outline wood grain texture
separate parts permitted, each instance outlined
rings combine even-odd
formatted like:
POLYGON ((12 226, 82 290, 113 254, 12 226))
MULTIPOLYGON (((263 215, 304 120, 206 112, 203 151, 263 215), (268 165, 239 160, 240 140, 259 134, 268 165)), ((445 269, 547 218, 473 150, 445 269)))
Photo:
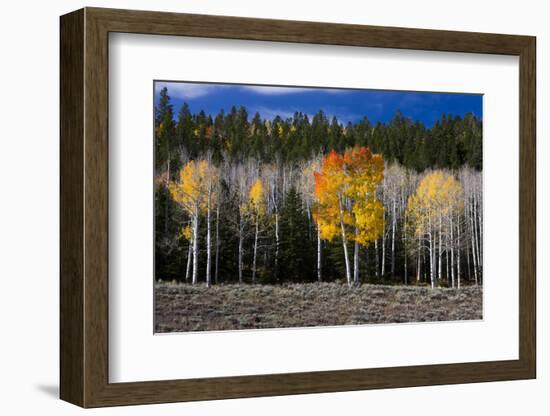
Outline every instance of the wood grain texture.
POLYGON ((83 56, 84 48, 84 11, 78 11, 61 19, 60 54, 60 398, 83 406, 83 380, 85 369, 83 360, 84 340, 84 324, 83 305, 84 301, 83 278, 84 231, 83 226, 83 197, 84 193, 83 180, 84 160, 83 156, 84 106, 84 80, 83 76, 84 62, 83 56))
POLYGON ((520 359, 528 369, 532 378, 536 378, 536 41, 533 37, 520 54, 520 96, 519 111, 520 117, 519 146, 520 168, 519 193, 519 225, 520 251, 519 255, 520 305, 519 329, 520 345, 520 359))
POLYGON ((96 402, 108 380, 108 32, 101 28, 101 23, 85 10, 85 46, 84 57, 86 64, 84 69, 85 93, 84 157, 85 163, 84 182, 86 191, 84 197, 84 231, 85 235, 84 278, 85 301, 84 308, 85 315, 84 330, 86 338, 84 359, 86 366, 84 391, 86 408, 96 402))
POLYGON ((536 374, 535 295, 535 232, 536 220, 535 201, 535 41, 534 37, 304 22, 105 9, 87 8, 62 17, 61 24, 61 398, 84 407, 90 407, 341 391, 534 378, 536 374), (519 360, 352 370, 127 383, 108 383, 108 36, 108 32, 116 32, 303 43, 513 55, 520 56, 520 267, 519 274, 520 296, 519 360))
POLYGON ((481 33, 388 27, 281 20, 203 15, 93 8, 86 8, 86 14, 101 22, 105 30, 117 32, 233 39, 339 45, 352 46, 445 51, 496 54, 518 54, 529 43, 529 37, 481 33))

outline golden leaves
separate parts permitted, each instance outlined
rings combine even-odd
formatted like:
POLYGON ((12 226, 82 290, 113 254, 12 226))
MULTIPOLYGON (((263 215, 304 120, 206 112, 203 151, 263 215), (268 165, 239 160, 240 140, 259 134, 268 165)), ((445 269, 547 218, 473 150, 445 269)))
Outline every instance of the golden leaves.
POLYGON ((419 184, 415 193, 409 197, 407 208, 407 213, 412 223, 415 236, 420 237, 426 233, 430 232, 430 228, 434 226, 436 219, 441 216, 456 215, 463 211, 464 207, 463 196, 463 190, 459 181, 452 175, 441 170, 437 170, 424 177, 419 184))
POLYGON ((319 227, 321 238, 331 241, 345 225, 356 229, 356 233, 350 233, 350 239, 355 239, 360 245, 365 245, 379 237, 383 230, 384 224, 384 208, 381 202, 376 198, 376 190, 383 178, 384 164, 381 155, 373 155, 368 147, 354 147, 340 154, 333 150, 323 159, 321 172, 315 172, 315 194, 317 201, 314 211, 314 218, 319 227))
POLYGON ((252 185, 249 192, 249 200, 250 210, 257 216, 261 216, 265 214, 266 210, 265 188, 261 179, 257 179, 252 185))
POLYGON ((201 160, 197 161, 191 160, 180 170, 178 180, 174 182, 169 182, 168 188, 171 196, 174 201, 179 204, 192 216, 196 215, 206 209, 208 203, 213 204, 215 201, 214 185, 218 180, 219 174, 218 169, 206 160, 201 160))
POLYGON ((192 228, 188 225, 186 226, 181 228, 179 233, 180 237, 184 238, 185 240, 190 241, 192 237, 192 228))

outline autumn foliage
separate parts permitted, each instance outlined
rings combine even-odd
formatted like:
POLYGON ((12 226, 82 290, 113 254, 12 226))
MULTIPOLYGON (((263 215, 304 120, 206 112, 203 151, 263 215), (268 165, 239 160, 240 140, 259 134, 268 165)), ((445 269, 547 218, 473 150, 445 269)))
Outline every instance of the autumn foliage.
POLYGON ((481 122, 472 115, 461 117, 444 116, 430 128, 398 114, 390 122, 373 124, 366 118, 346 124, 321 112, 311 115, 298 112, 290 116, 265 118, 239 106, 215 115, 203 111, 192 113, 187 103, 174 108, 166 89, 160 92, 155 111, 155 279, 211 284, 246 283, 272 284, 346 281, 351 286, 372 283, 459 287, 483 283, 483 202, 481 122))
MULTIPOLYGON (((440 277, 442 270, 442 256, 450 251, 451 264, 452 286, 455 287, 454 256, 457 237, 456 227, 464 210, 464 195, 462 185, 453 175, 437 169, 425 176, 420 182, 414 194, 409 197, 406 211, 412 233, 419 243, 427 247, 429 253, 430 285, 435 286, 436 272, 440 277)), ((458 273, 458 285, 460 288, 460 273, 458 273)))
POLYGON ((362 246, 366 246, 379 237, 384 228, 384 207, 377 197, 376 192, 384 174, 384 161, 380 155, 375 155, 366 147, 354 147, 340 154, 333 150, 322 160, 321 172, 315 172, 315 186, 314 191, 317 202, 314 211, 314 218, 318 225, 320 233, 322 239, 332 241, 337 235, 341 236, 346 259, 346 271, 348 283, 351 283, 351 279, 347 249, 347 241, 353 241, 362 246))

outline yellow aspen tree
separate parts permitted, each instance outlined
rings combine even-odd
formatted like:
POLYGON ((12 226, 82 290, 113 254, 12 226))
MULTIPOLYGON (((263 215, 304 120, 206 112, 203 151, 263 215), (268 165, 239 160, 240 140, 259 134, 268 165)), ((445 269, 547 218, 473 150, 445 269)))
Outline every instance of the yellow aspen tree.
POLYGON ((451 221, 444 220, 450 216, 459 214, 463 209, 462 185, 451 174, 438 170, 427 174, 420 182, 414 194, 409 197, 407 208, 407 214, 413 234, 428 247, 430 262, 430 279, 431 287, 435 288, 436 270, 439 269, 439 278, 441 278, 441 261, 443 248, 442 243, 443 237, 450 229, 451 221), (439 267, 435 264, 439 254, 439 267))
POLYGON ((359 246, 367 247, 373 241, 379 238, 384 229, 384 205, 377 199, 376 192, 384 176, 384 161, 380 155, 373 155, 367 147, 355 147, 344 152, 344 168, 346 172, 346 178, 348 185, 346 191, 346 196, 350 202, 352 215, 351 220, 353 228, 354 254, 354 284, 359 286, 359 246))
MULTIPOLYGON (((455 246, 458 245, 460 240, 459 235, 455 230, 459 225, 459 220, 462 216, 464 211, 464 194, 462 186, 453 176, 449 175, 445 181, 442 188, 443 198, 442 198, 445 202, 445 206, 443 210, 445 221, 445 225, 444 225, 448 243, 448 249, 450 252, 450 257, 451 285, 454 289, 456 283, 455 272, 455 246)), ((457 262, 458 268, 458 288, 460 288, 460 261, 457 262)))
POLYGON ((180 170, 178 180, 169 184, 169 191, 173 200, 180 205, 189 216, 191 221, 193 252, 193 262, 192 283, 196 285, 198 277, 198 241, 199 219, 201 213, 204 212, 207 204, 205 188, 205 179, 207 171, 207 161, 198 161, 191 160, 180 170))
POLYGON ((254 240, 253 257, 252 278, 252 282, 255 283, 256 279, 256 272, 258 244, 258 241, 261 223, 266 214, 266 202, 264 185, 261 179, 257 179, 252 185, 249 192, 249 199, 248 204, 254 223, 254 240))

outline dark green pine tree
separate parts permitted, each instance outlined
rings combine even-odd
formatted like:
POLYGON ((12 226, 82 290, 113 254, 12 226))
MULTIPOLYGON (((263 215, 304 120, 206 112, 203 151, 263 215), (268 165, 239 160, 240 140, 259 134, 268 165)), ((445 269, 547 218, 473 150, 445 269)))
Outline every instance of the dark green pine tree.
POLYGON ((260 160, 265 160, 265 142, 266 130, 263 122, 259 113, 256 112, 251 122, 249 144, 249 150, 252 156, 260 160))
POLYGON ((311 129, 312 143, 316 143, 317 147, 316 151, 326 152, 328 149, 328 122, 325 115, 324 115, 323 111, 320 111, 314 115, 311 122, 311 129))
POLYGON ((315 280, 315 269, 313 244, 308 235, 308 218, 302 207, 302 201, 297 191, 292 187, 287 193, 281 210, 280 223, 280 275, 283 281, 302 282, 315 280))
POLYGON ((174 147, 176 142, 175 137, 175 128, 173 108, 170 99, 167 88, 165 86, 160 92, 159 102, 155 110, 155 131, 156 139, 155 143, 156 147, 156 170, 159 172, 165 170, 168 175, 170 175, 170 164, 174 147))
POLYGON ((176 133, 177 141, 182 144, 189 153, 189 156, 192 157, 197 153, 196 145, 196 141, 193 137, 193 127, 194 129, 193 117, 190 111, 187 103, 184 103, 178 113, 178 120, 176 126, 176 133))
POLYGON ((155 195, 160 204, 162 202, 163 208, 157 219, 163 228, 165 234, 167 234, 170 227, 170 219, 173 206, 172 201, 163 194, 166 190, 164 189, 166 182, 170 180, 175 169, 171 169, 171 162, 175 152, 173 151, 176 143, 175 136, 175 128, 173 108, 170 99, 167 88, 165 86, 160 92, 158 104, 155 110, 155 169, 157 173, 164 176, 164 183, 159 186, 155 195))

